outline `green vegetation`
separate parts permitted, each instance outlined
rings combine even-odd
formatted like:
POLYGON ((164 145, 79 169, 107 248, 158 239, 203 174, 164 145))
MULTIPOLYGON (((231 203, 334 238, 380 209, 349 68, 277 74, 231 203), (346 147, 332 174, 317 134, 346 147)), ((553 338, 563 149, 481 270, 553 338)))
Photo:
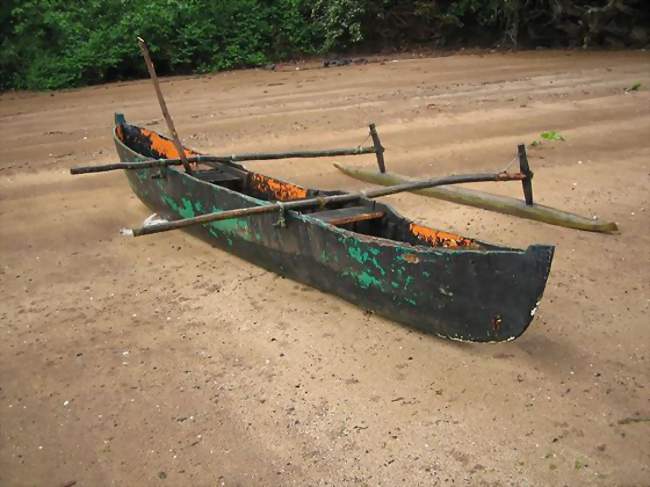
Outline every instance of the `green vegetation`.
POLYGON ((167 0, 4 0, 0 5, 0 88, 51 89, 147 76, 134 38, 139 35, 148 40, 160 74, 203 72, 264 64, 305 55, 340 53, 355 49, 370 51, 405 48, 420 45, 431 47, 480 46, 642 46, 650 42, 650 12, 643 8, 644 0, 594 0, 590 1, 520 0, 380 0, 186 0, 182 2, 167 0))
POLYGON ((305 22, 300 0, 278 0, 271 2, 252 0, 223 1, 191 0, 180 2, 169 0, 89 0, 74 2, 63 0, 11 0, 0 14, 0 26, 4 34, 0 54, 0 88, 48 89, 74 86, 111 80, 147 76, 135 38, 139 34, 147 40, 160 74, 200 72, 263 64, 271 57, 284 58, 311 51, 315 43, 312 25, 305 22))
POLYGON ((531 144, 531 146, 536 147, 542 144, 543 140, 548 141, 565 141, 566 139, 565 137, 556 131, 552 130, 550 131, 545 131, 540 134, 540 139, 534 140, 531 144))
POLYGON ((631 86, 625 89, 626 92, 630 92, 639 91, 642 86, 643 85, 639 82, 635 83, 631 86))
POLYGON ((566 140, 562 135, 557 132, 552 130, 553 131, 546 131, 541 133, 540 136, 543 139, 549 141, 564 141, 566 140))

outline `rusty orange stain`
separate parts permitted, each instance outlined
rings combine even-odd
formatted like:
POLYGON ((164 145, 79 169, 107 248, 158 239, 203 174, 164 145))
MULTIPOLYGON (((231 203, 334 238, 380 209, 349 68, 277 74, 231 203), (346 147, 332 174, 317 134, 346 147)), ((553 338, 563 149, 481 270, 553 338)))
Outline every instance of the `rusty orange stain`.
POLYGON ((502 315, 496 315, 492 320, 492 327, 494 331, 498 333, 501 327, 503 320, 501 316, 502 315))
POLYGON ((307 198, 307 190, 299 186, 284 182, 259 174, 251 173, 250 178, 251 183, 258 191, 265 193, 270 193, 277 201, 289 201, 307 198))
POLYGON ((425 241, 435 247, 439 246, 447 248, 456 248, 461 247, 474 248, 478 248, 478 245, 472 240, 461 236, 446 232, 436 230, 413 223, 410 223, 410 229, 411 233, 421 240, 425 241))
POLYGON ((115 127, 116 132, 117 136, 120 141, 124 142, 124 135, 122 125, 120 124, 115 127))
POLYGON ((403 256, 402 254, 402 259, 407 262, 412 264, 416 264, 419 263, 420 259, 419 258, 416 254, 404 254, 403 256))
MULTIPOLYGON (((151 141, 151 149, 158 153, 160 157, 163 157, 169 159, 174 159, 179 157, 179 154, 173 142, 153 131, 144 128, 140 128, 142 135, 151 141)), ((188 157, 196 155, 198 154, 188 149, 184 149, 184 153, 188 157)))

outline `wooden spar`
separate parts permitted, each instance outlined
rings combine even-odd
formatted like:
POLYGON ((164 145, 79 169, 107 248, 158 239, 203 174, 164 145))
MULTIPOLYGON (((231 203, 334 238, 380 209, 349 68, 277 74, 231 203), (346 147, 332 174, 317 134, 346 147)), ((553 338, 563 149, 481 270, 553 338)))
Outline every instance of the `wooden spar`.
POLYGON ((294 210, 316 206, 323 207, 332 203, 344 203, 354 201, 363 198, 375 198, 395 194, 406 191, 410 191, 444 185, 476 182, 522 180, 525 176, 519 173, 514 174, 502 173, 482 173, 480 174, 454 175, 440 178, 414 181, 387 187, 352 193, 292 201, 226 211, 209 213, 194 217, 131 229, 123 229, 123 235, 140 236, 183 228, 194 225, 281 211, 294 210))
MULTIPOLYGON (((617 223, 594 220, 547 206, 536 204, 529 205, 518 199, 466 188, 427 188, 413 192, 425 196, 524 218, 564 227, 587 231, 606 233, 613 233, 618 231, 617 223)), ((387 186, 406 183, 412 180, 398 174, 380 173, 334 164, 335 167, 348 176, 365 182, 387 186)))
MULTIPOLYGON (((70 174, 74 175, 94 173, 105 172, 116 170, 139 169, 161 167, 165 167, 183 164, 180 159, 154 159, 150 160, 137 162, 129 162, 111 163, 103 165, 93 166, 78 166, 70 169, 70 174)), ((199 162, 197 156, 185 159, 189 162, 199 162)))
POLYGON ((151 58, 147 44, 141 37, 137 37, 138 42, 148 70, 151 79, 154 86, 161 110, 166 122, 176 149, 178 151, 179 157, 187 173, 191 174, 192 170, 188 161, 187 161, 184 149, 181 143, 165 101, 161 90, 159 84, 154 64, 151 58))
MULTIPOLYGON (((248 153, 227 155, 206 155, 202 156, 186 157, 186 161, 193 163, 231 163, 245 161, 268 160, 273 160, 293 158, 308 158, 349 156, 374 153, 375 147, 357 147, 355 148, 344 148, 325 150, 299 151, 272 153, 248 153)), ((153 159, 153 160, 138 162, 125 162, 94 166, 79 166, 70 169, 70 173, 74 175, 103 172, 115 170, 132 169, 138 169, 156 167, 163 167, 183 164, 181 159, 153 159)))
POLYGON ((346 148, 325 150, 303 151, 295 151, 276 153, 245 153, 237 155, 225 156, 214 156, 212 162, 235 162, 261 160, 271 160, 293 158, 312 158, 325 157, 348 156, 375 153, 375 147, 357 147, 355 148, 346 148))

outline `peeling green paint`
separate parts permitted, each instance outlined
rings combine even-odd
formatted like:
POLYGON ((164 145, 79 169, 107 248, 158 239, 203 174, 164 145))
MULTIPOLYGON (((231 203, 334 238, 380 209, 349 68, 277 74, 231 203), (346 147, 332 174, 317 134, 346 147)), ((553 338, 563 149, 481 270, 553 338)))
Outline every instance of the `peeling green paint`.
POLYGON ((190 218, 195 216, 195 213, 192 204, 190 200, 186 198, 182 198, 182 206, 177 203, 173 198, 166 194, 162 194, 161 197, 167 206, 182 217, 185 218, 190 218))
POLYGON ((343 242, 347 249, 348 255, 354 260, 361 264, 371 263, 379 272, 383 276, 387 275, 385 269, 381 266, 376 257, 376 256, 380 254, 380 250, 375 248, 370 248, 367 250, 362 250, 358 242, 353 239, 344 239, 343 242))
POLYGON ((182 198, 183 207, 179 209, 179 214, 184 218, 191 218, 195 216, 194 207, 193 209, 192 201, 186 198, 182 198))
POLYGON ((371 286, 371 285, 376 287, 381 288, 381 281, 365 271, 363 271, 357 275, 357 279, 362 287, 367 288, 371 286))
POLYGON ((169 208, 178 213, 178 208, 179 208, 175 200, 166 194, 162 193, 164 194, 161 194, 161 198, 163 201, 169 208))
MULTIPOLYGON (((252 236, 247 219, 232 219, 215 222, 207 224, 208 230, 212 236, 219 237, 223 234, 234 234, 246 240, 251 240, 252 236)), ((168 207, 183 218, 190 218, 196 216, 196 212, 193 204, 191 200, 184 197, 181 199, 182 205, 180 205, 171 197, 165 193, 161 193, 161 198, 168 207)), ((203 207, 200 203, 196 204, 197 211, 201 212, 203 207)), ((219 208, 213 207, 210 211, 215 212, 222 211, 219 208)), ((262 236, 258 234, 254 234, 257 240, 261 240, 262 236)), ((228 244, 232 246, 232 239, 229 238, 228 244)))
POLYGON ((358 283, 361 288, 367 289, 373 286, 382 289, 382 282, 374 276, 365 271, 358 272, 350 271, 346 271, 342 274, 345 276, 349 276, 355 279, 358 283))

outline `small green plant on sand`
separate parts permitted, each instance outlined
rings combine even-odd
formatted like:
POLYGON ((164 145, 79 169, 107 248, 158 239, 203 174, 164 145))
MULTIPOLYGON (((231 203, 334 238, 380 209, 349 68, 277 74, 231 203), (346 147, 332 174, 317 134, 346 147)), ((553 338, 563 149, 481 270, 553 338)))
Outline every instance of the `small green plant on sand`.
POLYGON ((549 141, 564 141, 566 140, 562 135, 557 132, 552 130, 553 131, 546 131, 541 133, 540 135, 542 139, 549 141))
POLYGON ((532 147, 536 147, 542 144, 543 140, 550 141, 566 141, 565 137, 556 131, 553 130, 549 131, 545 131, 540 134, 541 139, 534 140, 531 144, 532 147))
POLYGON ((637 82, 632 85, 632 86, 625 88, 624 92, 625 91, 627 93, 632 92, 639 91, 642 86, 643 85, 639 82, 637 82))

